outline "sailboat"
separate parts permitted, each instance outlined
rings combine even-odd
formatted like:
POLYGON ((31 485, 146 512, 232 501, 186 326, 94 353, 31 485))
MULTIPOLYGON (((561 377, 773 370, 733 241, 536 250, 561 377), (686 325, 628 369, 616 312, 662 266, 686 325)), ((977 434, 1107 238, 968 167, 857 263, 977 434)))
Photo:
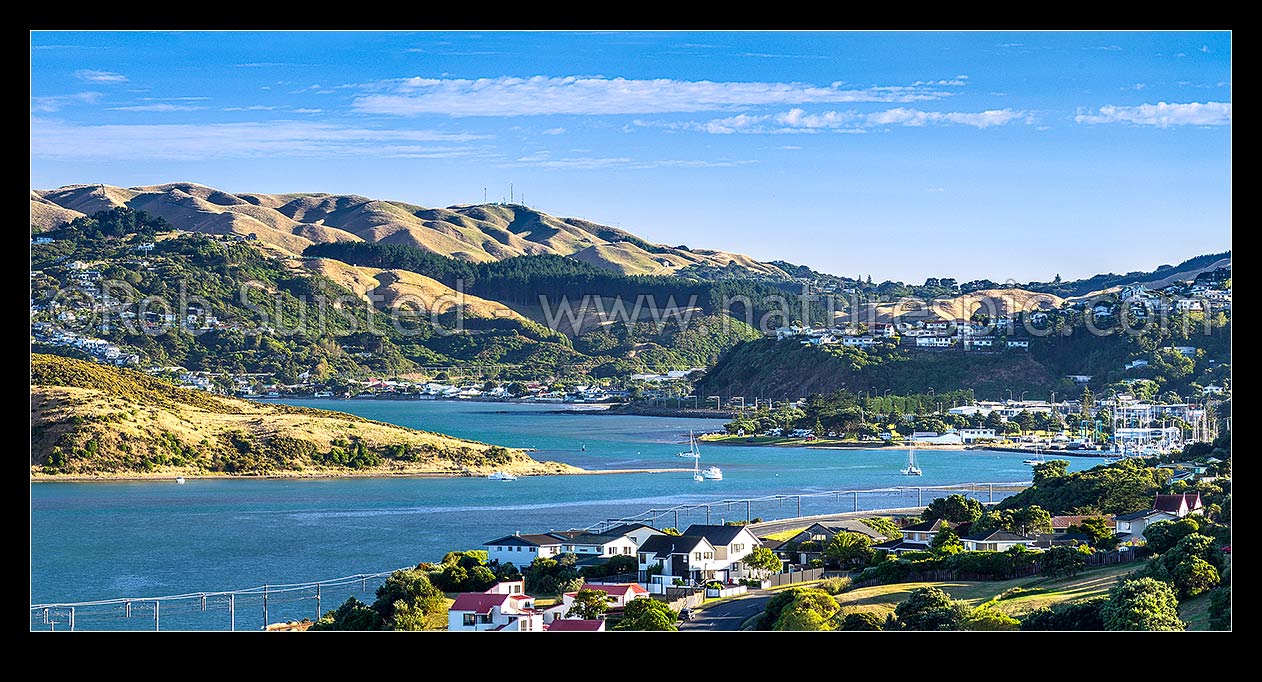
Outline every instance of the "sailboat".
POLYGON ((705 478, 702 474, 699 469, 699 458, 694 460, 693 480, 699 482, 705 480, 705 478))
POLYGON ((516 476, 510 473, 502 471, 497 471, 488 475, 487 479, 491 480, 508 481, 513 481, 518 480, 516 476))
POLYGON ((1032 458, 1028 458, 1023 461, 1024 464, 1033 466, 1045 463, 1045 459, 1041 448, 1036 448, 1036 456, 1032 458))
POLYGON ((677 457, 686 458, 699 458, 700 454, 696 444, 696 441, 693 430, 690 430, 690 436, 689 440, 690 446, 690 450, 686 452, 681 452, 677 453, 677 457))
POLYGON ((696 454, 694 461, 694 466, 693 477, 694 481, 715 480, 723 480, 722 470, 717 466, 711 466, 702 471, 699 467, 699 460, 700 454, 694 441, 692 445, 692 449, 696 454))
POLYGON ((906 467, 901 470, 901 474, 907 476, 919 476, 923 475, 922 470, 916 465, 914 453, 914 445, 909 449, 908 456, 908 463, 906 467))

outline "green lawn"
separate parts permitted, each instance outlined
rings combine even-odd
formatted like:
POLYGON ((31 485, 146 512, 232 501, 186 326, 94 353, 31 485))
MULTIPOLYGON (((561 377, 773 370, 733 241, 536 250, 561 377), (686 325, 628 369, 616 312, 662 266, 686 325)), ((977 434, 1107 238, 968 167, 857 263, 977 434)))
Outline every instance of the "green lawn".
POLYGON ((1040 607, 1068 601, 1076 601, 1105 594, 1120 577, 1136 569, 1137 564, 1121 564, 1084 572, 1073 578, 1054 580, 1036 576, 1004 581, 966 581, 899 583, 861 588, 835 596, 844 610, 875 612, 883 617, 889 613, 916 588, 934 586, 944 590, 954 598, 976 606, 1012 588, 1021 588, 1023 592, 997 602, 998 609, 1010 615, 1018 616, 1040 607))

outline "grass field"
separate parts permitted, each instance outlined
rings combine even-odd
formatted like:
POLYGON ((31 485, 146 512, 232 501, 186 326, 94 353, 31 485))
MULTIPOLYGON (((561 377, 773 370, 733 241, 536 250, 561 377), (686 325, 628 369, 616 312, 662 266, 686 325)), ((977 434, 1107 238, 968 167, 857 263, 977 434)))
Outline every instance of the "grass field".
POLYGON ((1208 611, 1210 604, 1208 593, 1185 601, 1179 605, 1179 617, 1188 624, 1187 630, 1198 631, 1206 631, 1211 630, 1208 611))
POLYGON ((940 588, 955 598, 975 606, 1016 587, 1023 591, 996 603, 1000 610, 1012 616, 1018 616, 1038 608, 1064 602, 1078 601, 1105 594, 1120 577, 1136 569, 1136 564, 1122 564, 1084 572, 1072 578, 1054 580, 1040 577, 1028 577, 1005 581, 989 581, 981 582, 961 581, 902 583, 861 588, 835 596, 844 610, 875 612, 883 617, 888 614, 916 588, 931 586, 940 588))

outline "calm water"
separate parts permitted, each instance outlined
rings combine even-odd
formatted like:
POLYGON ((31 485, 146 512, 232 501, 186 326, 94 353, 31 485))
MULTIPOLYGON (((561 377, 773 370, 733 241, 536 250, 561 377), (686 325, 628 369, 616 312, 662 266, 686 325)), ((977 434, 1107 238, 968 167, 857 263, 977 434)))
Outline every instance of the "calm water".
MULTIPOLYGON (((502 482, 474 479, 191 480, 181 487, 173 482, 43 483, 31 486, 31 604, 164 595, 311 581, 384 570, 439 558, 448 550, 470 548, 504 534, 586 526, 597 521, 688 502, 842 489, 869 489, 909 484, 898 472, 907 458, 904 450, 820 450, 702 445, 702 466, 721 465, 726 479, 699 483, 684 473, 538 477, 502 482)), ((675 457, 690 430, 714 430, 722 424, 716 420, 556 413, 557 407, 433 401, 310 401, 291 403, 340 410, 378 420, 510 446, 537 448, 536 457, 594 469, 691 467, 691 460, 675 457)), ((914 482, 921 485, 1028 480, 1030 471, 1021 454, 981 451, 923 451, 916 454, 925 475, 914 482)), ((212 602, 204 613, 196 603, 162 605, 161 628, 227 628, 226 604, 212 602)), ((152 607, 137 605, 127 620, 119 607, 108 613, 79 609, 75 629, 151 628, 152 607)), ((275 596, 270 603, 269 621, 315 614, 314 594, 275 596)), ((859 498, 860 508, 883 508, 915 503, 915 494, 886 493, 859 498)), ((237 629, 257 628, 261 623, 261 603, 237 602, 237 629)), ((850 500, 804 499, 803 514, 850 510, 850 500)), ((755 503, 751 514, 769 518, 795 515, 794 502, 755 503)), ((745 509, 718 504, 711 508, 712 522, 745 518, 745 509)), ((331 589, 324 593, 323 609, 330 609, 346 595, 331 589)), ((705 521, 705 510, 680 516, 679 525, 705 521)), ((1069 458, 1074 470, 1098 463, 1084 458, 1069 458)), ((666 514, 659 522, 671 526, 675 517, 666 514)), ((356 595, 370 602, 372 593, 356 595)))

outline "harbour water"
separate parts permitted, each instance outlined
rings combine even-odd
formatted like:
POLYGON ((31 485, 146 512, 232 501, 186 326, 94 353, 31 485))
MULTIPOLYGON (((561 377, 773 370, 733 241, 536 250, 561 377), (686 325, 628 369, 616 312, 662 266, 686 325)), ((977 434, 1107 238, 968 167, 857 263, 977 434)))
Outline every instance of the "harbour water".
MULTIPOLYGON (((230 479, 84 483, 43 483, 31 485, 31 604, 228 590, 258 585, 314 581, 438 560, 447 550, 472 548, 501 535, 576 527, 677 504, 834 490, 1029 480, 1030 470, 1020 453, 981 451, 917 451, 917 460, 925 475, 912 481, 898 473, 906 461, 906 449, 842 450, 701 445, 701 466, 717 465, 723 468, 724 480, 696 482, 686 473, 529 477, 506 483, 477 478, 230 479)), ((685 449, 689 430, 706 431, 721 427, 719 420, 564 413, 555 406, 432 401, 308 401, 287 402, 349 412, 377 420, 514 447, 535 448, 534 456, 592 469, 691 467, 691 460, 674 456, 685 449)), ((227 629, 226 616, 199 614, 194 599, 183 614, 176 606, 162 606, 162 628, 227 629)), ((95 621, 86 609, 77 615, 77 629, 149 628, 138 605, 127 619, 121 606, 95 621)), ((296 600, 273 599, 268 621, 315 615, 314 594, 296 600)), ((884 508, 915 504, 915 492, 860 496, 860 508, 884 508)), ((765 518, 792 517, 797 510, 793 500, 770 500, 752 505, 751 514, 765 518)), ((803 497, 802 514, 849 511, 852 501, 803 497)), ((712 523, 745 518, 746 506, 716 504, 710 509, 712 523)), ((706 521, 704 509, 680 515, 679 526, 706 521)), ((335 607, 345 595, 324 594, 323 610, 335 607)), ((1074 457, 1070 469, 1090 467, 1099 461, 1074 457)), ((258 615, 250 610, 251 623, 238 629, 260 626, 258 615)), ((371 603, 370 591, 355 595, 371 603)), ((658 524, 676 523, 668 514, 658 524)))

